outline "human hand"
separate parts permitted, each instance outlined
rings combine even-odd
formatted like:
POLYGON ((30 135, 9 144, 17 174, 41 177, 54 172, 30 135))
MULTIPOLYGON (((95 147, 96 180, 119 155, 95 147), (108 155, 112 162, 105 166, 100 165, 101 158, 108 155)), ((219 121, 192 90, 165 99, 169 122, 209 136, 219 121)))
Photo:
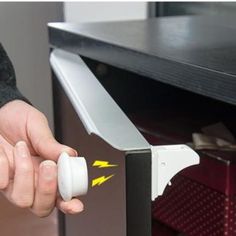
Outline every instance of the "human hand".
POLYGON ((29 208, 35 214, 41 217, 49 215, 56 205, 61 210, 65 213, 77 213, 83 210, 83 203, 77 199, 73 199, 69 202, 65 202, 57 194, 57 167, 56 162, 61 152, 65 151, 72 156, 78 155, 75 150, 59 143, 55 140, 50 130, 46 117, 36 109, 23 101, 15 100, 4 105, 0 110, 0 190, 10 202, 22 208, 29 208))

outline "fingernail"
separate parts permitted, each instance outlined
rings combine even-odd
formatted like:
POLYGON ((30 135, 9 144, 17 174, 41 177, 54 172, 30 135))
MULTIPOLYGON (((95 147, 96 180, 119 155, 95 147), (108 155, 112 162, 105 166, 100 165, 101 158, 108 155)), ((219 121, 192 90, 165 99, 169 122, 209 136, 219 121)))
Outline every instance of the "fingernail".
POLYGON ((68 148, 64 149, 64 151, 65 152, 70 156, 72 156, 77 157, 78 155, 77 151, 71 148, 68 148))
POLYGON ((83 205, 77 205, 73 207, 73 211, 76 213, 82 212, 84 209, 83 205))
POLYGON ((52 180, 56 178, 57 174, 56 168, 56 164, 52 161, 46 161, 42 162, 42 175, 45 180, 52 180))
POLYGON ((74 205, 70 207, 70 212, 73 213, 78 213, 83 211, 84 210, 84 206, 82 202, 77 202, 79 203, 73 204, 74 205))
POLYGON ((77 151, 73 149, 74 155, 76 158, 78 156, 78 152, 77 151))
POLYGON ((23 141, 19 141, 18 143, 17 141, 16 148, 17 156, 24 158, 28 156, 28 153, 26 143, 23 141))
POLYGON ((78 154, 76 150, 70 148, 66 150, 67 153, 72 156, 76 156, 74 157, 78 156, 78 154))

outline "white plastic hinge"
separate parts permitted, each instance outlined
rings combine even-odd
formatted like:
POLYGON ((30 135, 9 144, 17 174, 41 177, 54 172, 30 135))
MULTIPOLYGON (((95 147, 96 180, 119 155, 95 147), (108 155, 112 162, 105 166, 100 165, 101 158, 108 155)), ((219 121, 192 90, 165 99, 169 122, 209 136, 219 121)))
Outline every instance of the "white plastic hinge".
POLYGON ((151 146, 152 158, 152 200, 161 195, 162 195, 167 185, 171 185, 170 180, 179 172, 185 168, 194 165, 199 164, 199 156, 196 152, 186 145, 173 145, 155 146, 151 146))

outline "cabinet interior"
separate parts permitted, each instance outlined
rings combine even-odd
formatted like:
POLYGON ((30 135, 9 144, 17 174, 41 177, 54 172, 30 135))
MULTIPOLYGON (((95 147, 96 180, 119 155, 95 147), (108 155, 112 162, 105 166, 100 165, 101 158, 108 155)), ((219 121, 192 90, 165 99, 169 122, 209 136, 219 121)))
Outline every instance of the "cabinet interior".
MULTIPOLYGON (((232 134, 236 137, 236 110, 235 106, 210 98, 163 83, 131 72, 108 65, 103 64, 87 58, 83 58, 91 70, 109 93, 121 108, 141 132, 150 144, 155 145, 161 145, 181 143, 192 143, 192 132, 201 132, 201 128, 210 125, 221 122, 230 130, 232 134)), ((188 182, 194 181, 194 183, 204 189, 213 188, 212 195, 217 192, 217 196, 222 194, 227 186, 226 181, 224 187, 218 189, 218 183, 223 183, 227 174, 230 169, 225 168, 224 159, 235 162, 235 152, 214 151, 198 152, 201 158, 201 165, 191 167, 184 170, 175 176, 172 180, 172 188, 168 188, 164 196, 169 196, 167 191, 177 191, 177 194, 181 195, 181 191, 179 191, 178 181, 184 179, 188 182), (214 169, 218 164, 219 158, 223 156, 220 175, 215 173, 214 169), (209 170, 211 170, 211 174, 209 176, 209 170)), ((165 222, 157 213, 161 207, 165 208, 161 202, 163 198, 158 198, 153 204, 153 212, 152 235, 168 235, 174 236, 179 235, 179 231, 183 233, 182 229, 165 222), (164 222, 165 224, 159 223, 164 222)), ((225 212, 223 207, 220 212, 225 212)))
POLYGON ((191 141, 191 136, 193 132, 200 132, 202 127, 221 122, 236 136, 236 124, 235 120, 236 116, 236 110, 235 106, 184 90, 137 74, 92 60, 87 58, 83 58, 91 70, 120 107, 139 129, 143 129, 144 128, 151 133, 155 132, 155 126, 164 127, 168 128, 170 132, 178 133, 184 139, 178 141, 191 141))

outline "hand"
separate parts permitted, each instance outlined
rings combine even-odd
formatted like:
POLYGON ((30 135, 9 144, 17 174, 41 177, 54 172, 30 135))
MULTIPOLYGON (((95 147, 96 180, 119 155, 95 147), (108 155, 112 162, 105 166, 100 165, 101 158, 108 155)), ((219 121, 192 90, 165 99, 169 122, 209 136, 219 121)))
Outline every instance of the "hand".
POLYGON ((54 138, 51 132, 46 118, 43 114, 33 107, 22 101, 18 100, 14 100, 0 108, 0 190, 10 202, 22 208, 29 208, 35 214, 41 217, 49 215, 56 205, 61 210, 65 213, 77 213, 83 210, 83 203, 77 199, 73 199, 68 202, 64 202, 57 194, 57 166, 55 162, 59 158, 60 153, 64 151, 73 156, 77 155, 76 151, 69 147, 58 143, 54 138))

